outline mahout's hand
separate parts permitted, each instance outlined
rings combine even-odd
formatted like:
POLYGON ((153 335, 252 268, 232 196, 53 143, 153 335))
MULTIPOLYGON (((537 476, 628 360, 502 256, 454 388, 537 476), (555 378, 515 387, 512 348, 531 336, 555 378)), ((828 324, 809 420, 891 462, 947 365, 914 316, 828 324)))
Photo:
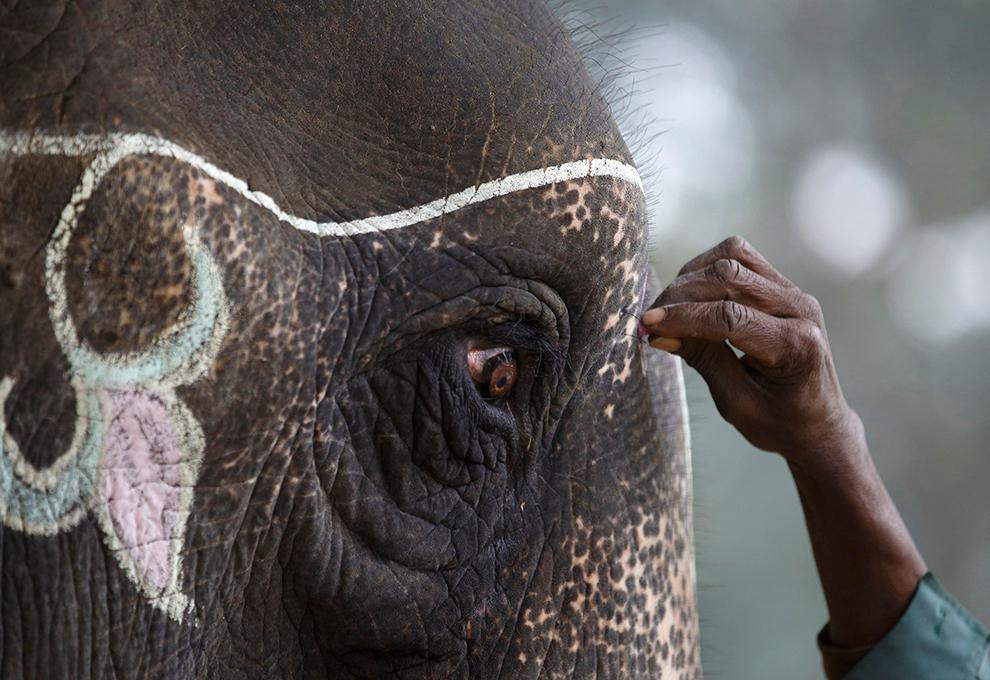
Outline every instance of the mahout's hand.
POLYGON ((835 372, 820 304, 774 269, 769 262, 741 237, 733 236, 688 262, 641 319, 653 346, 681 356, 705 378, 720 414, 757 448, 780 453, 793 464, 811 463, 805 458, 834 450, 847 437, 860 437, 861 422, 845 401, 835 372), (743 353, 738 358, 729 343, 743 353))
POLYGON ((819 304, 774 269, 757 251, 736 235, 690 261, 643 316, 642 323, 654 346, 681 356, 706 379, 719 412, 758 448, 781 453, 787 460, 798 491, 831 619, 827 629, 831 645, 861 649, 877 643, 901 617, 927 568, 872 462, 861 421, 847 404, 840 389, 819 304))

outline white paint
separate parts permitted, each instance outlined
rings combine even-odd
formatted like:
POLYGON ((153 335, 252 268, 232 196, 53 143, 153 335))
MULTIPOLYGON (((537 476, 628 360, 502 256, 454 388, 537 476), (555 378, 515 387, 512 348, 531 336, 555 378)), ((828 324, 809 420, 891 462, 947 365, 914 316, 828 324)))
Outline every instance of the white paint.
MULTIPOLYGON (((346 222, 319 222, 290 214, 281 208, 272 197, 263 192, 251 189, 246 182, 190 151, 169 140, 141 133, 112 133, 104 135, 83 135, 63 136, 14 132, 0 132, 0 153, 77 156, 96 154, 87 171, 91 173, 90 182, 97 182, 122 158, 133 155, 147 155, 173 158, 189 164, 257 205, 266 209, 295 229, 323 236, 341 236, 392 230, 406 227, 451 213, 471 205, 519 191, 587 177, 612 177, 632 184, 642 191, 642 181, 635 167, 617 160, 598 158, 570 162, 519 173, 470 187, 430 202, 382 216, 374 216, 346 222)), ((82 183, 77 189, 90 194, 93 188, 82 183)))
POLYGON ((154 339, 148 349, 134 352, 99 354, 80 339, 68 306, 65 274, 66 252, 90 197, 109 172, 125 157, 147 155, 173 158, 188 164, 299 230, 323 236, 341 236, 398 229, 445 215, 474 204, 523 190, 586 177, 613 177, 643 189, 637 169, 618 160, 596 158, 545 167, 486 182, 409 209, 343 223, 318 222, 286 213, 268 194, 250 189, 246 182, 171 141, 141 133, 63 136, 0 131, 0 155, 92 156, 59 219, 46 250, 46 290, 49 300, 49 315, 57 341, 68 359, 76 401, 76 428, 68 448, 46 470, 38 470, 28 463, 7 431, 2 407, 14 384, 12 377, 0 378, 0 520, 10 528, 31 534, 51 536, 76 526, 92 508, 105 541, 126 574, 152 605, 180 623, 195 605, 181 590, 183 540, 205 445, 201 428, 174 388, 198 380, 213 363, 229 324, 229 309, 218 268, 191 225, 182 227, 192 262, 192 301, 175 328, 154 339), (99 463, 104 453, 105 419, 100 397, 109 389, 132 386, 154 391, 169 407, 169 414, 182 439, 183 481, 178 534, 169 547, 172 579, 161 592, 152 587, 116 531, 103 503, 93 494, 99 463))
POLYGON ((21 454, 18 443, 7 433, 2 408, 14 384, 13 378, 5 377, 0 380, 0 433, 4 439, 0 446, 0 454, 4 454, 10 460, 15 475, 37 491, 46 492, 54 488, 66 467, 75 460, 83 444, 90 419, 85 396, 81 382, 74 377, 71 381, 75 399, 76 417, 72 438, 66 450, 53 462, 42 470, 38 470, 26 459, 21 454))
POLYGON ((51 466, 39 471, 24 458, 15 440, 8 433, 2 409, 15 381, 10 377, 0 378, 0 520, 9 528, 33 535, 54 535, 75 527, 92 509, 106 544, 126 574, 152 605, 180 623, 195 607, 190 597, 181 591, 183 541, 205 445, 201 427, 175 392, 175 387, 199 380, 213 363, 229 326, 229 309, 221 274, 211 255, 199 240, 198 225, 182 225, 192 267, 191 303, 174 327, 153 340, 148 348, 136 352, 98 353, 80 339, 68 307, 65 277, 66 252, 88 201, 104 177, 121 159, 147 148, 142 140, 128 135, 120 139, 23 137, 0 134, 0 153, 34 153, 39 143, 43 153, 95 154, 72 193, 46 249, 46 289, 53 332, 69 364, 76 405, 76 420, 71 442, 51 466), (182 449, 180 501, 176 520, 177 536, 169 542, 170 580, 163 589, 153 588, 136 563, 130 549, 117 534, 103 501, 94 493, 100 462, 104 454, 105 418, 101 397, 108 388, 139 387, 156 393, 166 403, 182 449))
POLYGON ((66 355, 74 374, 86 384, 107 387, 155 384, 161 387, 171 387, 192 382, 199 378, 212 362, 219 347, 203 348, 218 341, 227 332, 229 309, 223 290, 221 273, 189 224, 183 227, 192 266, 192 297, 189 308, 174 328, 153 340, 149 348, 136 352, 98 353, 79 340, 68 306, 65 282, 65 262, 67 249, 82 206, 88 195, 78 198, 74 195, 65 211, 47 250, 46 269, 46 289, 50 301, 49 314, 57 338, 66 355))
POLYGON ((80 424, 79 412, 86 414, 81 433, 77 429, 68 450, 56 459, 62 473, 48 475, 37 471, 25 461, 15 440, 9 435, 2 415, 4 404, 15 382, 11 377, 5 377, 0 382, 0 477, 0 520, 9 528, 33 535, 54 535, 75 526, 85 516, 95 480, 95 469, 102 451, 102 410, 94 392, 82 390, 80 382, 73 380, 72 385, 76 388, 77 428, 80 424), (78 448, 72 448, 78 440, 82 440, 78 448))

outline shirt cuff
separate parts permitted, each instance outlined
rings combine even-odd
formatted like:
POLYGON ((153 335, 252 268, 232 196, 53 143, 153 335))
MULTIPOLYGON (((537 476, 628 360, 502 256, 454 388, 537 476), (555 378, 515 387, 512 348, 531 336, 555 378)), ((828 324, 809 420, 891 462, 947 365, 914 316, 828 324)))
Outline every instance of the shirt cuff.
POLYGON ((928 573, 921 580, 908 608, 891 631, 875 646, 852 649, 836 648, 829 643, 827 624, 819 634, 818 641, 827 677, 831 680, 927 680, 990 680, 990 633, 957 601, 946 591, 932 574, 928 573))

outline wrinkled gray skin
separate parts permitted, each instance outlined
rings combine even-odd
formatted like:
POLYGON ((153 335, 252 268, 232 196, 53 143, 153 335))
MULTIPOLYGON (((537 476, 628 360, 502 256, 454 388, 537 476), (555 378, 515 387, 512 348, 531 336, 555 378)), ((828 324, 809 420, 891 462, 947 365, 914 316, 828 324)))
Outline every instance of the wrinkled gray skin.
MULTIPOLYGON (((218 352, 194 381, 171 388, 202 432, 202 462, 192 484, 178 587, 191 609, 172 617, 136 586, 108 538, 98 493, 72 527, 42 535, 4 525, 0 547, 3 678, 380 678, 700 678, 684 411, 675 359, 642 350, 634 315, 648 302, 644 200, 636 186, 606 176, 520 191, 395 231, 323 237, 299 231, 180 160, 134 155, 121 161, 95 190, 65 251, 67 310, 82 342, 98 354, 143 351, 183 323, 194 297, 187 223, 217 265, 230 315, 218 352), (465 363, 466 348, 477 345, 511 347, 519 358, 519 380, 505 404, 484 400, 465 363)), ((346 221, 415 206, 501 176, 589 157, 632 160, 566 32, 548 7, 519 2, 209 3, 7 2, 0 6, 0 127, 60 134, 140 131, 171 139, 268 194, 288 212, 308 219, 346 221)), ((37 471, 68 448, 80 408, 65 350, 55 337, 45 285, 46 249, 88 157, 0 156, 0 377, 14 380, 3 414, 8 437, 37 471)), ((155 411, 129 413, 136 432, 153 425, 155 411)), ((134 389, 157 395, 167 388, 149 382, 134 389)))

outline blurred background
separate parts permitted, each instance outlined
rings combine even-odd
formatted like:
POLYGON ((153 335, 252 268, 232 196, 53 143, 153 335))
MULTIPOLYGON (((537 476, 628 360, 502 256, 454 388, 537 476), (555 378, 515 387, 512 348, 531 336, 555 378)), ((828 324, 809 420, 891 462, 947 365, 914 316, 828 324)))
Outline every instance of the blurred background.
MULTIPOLYGON (((864 420, 877 465, 933 571, 982 621, 990 622, 990 299, 990 3, 958 0, 933 3, 919 0, 661 0, 613 0, 606 8, 581 1, 561 8, 577 35, 595 75, 604 81, 651 192, 653 262, 663 281, 669 281, 686 260, 734 232, 747 236, 782 272, 821 300, 845 395, 864 420)), ((750 448, 715 412, 703 381, 686 371, 694 441, 695 509, 703 657, 707 677, 747 680, 822 678, 814 636, 827 619, 796 495, 781 460, 750 448)))

